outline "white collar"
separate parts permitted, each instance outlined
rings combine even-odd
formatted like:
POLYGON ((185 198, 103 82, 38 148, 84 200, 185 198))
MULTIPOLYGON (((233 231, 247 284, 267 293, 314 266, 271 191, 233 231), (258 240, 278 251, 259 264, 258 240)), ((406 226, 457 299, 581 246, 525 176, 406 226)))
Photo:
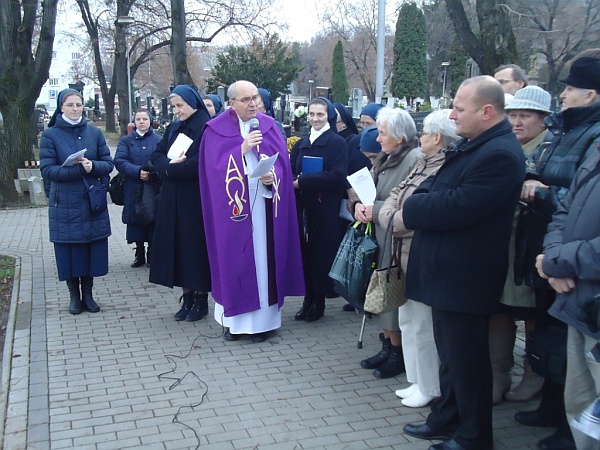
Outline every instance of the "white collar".
POLYGON ((77 120, 72 120, 68 118, 63 114, 62 116, 64 121, 72 125, 74 125, 78 124, 82 121, 83 117, 84 116, 79 116, 81 117, 77 120))
POLYGON ((318 131, 313 128, 311 128, 311 130, 309 138, 311 144, 320 136, 325 132, 329 130, 330 126, 328 122, 319 130, 318 131))

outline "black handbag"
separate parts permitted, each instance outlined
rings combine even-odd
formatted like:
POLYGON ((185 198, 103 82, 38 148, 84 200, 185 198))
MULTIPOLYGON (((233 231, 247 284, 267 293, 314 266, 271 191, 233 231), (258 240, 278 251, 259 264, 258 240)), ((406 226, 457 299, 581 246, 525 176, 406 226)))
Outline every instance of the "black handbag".
POLYGON ((123 174, 119 173, 110 180, 109 185, 109 192, 112 202, 117 205, 122 206, 124 205, 124 192, 126 179, 123 174))
POLYGON ((107 209, 107 186, 102 183, 98 178, 96 183, 90 185, 86 178, 83 178, 83 183, 86 189, 86 195, 87 195, 91 213, 98 213, 103 211, 107 209))
POLYGON ((566 367, 567 357, 566 353, 567 333, 567 327, 552 325, 534 329, 527 338, 526 343, 526 351, 527 357, 533 371, 557 384, 564 384, 566 379, 566 367))
POLYGON ((334 281, 334 290, 356 308, 362 311, 364 307, 365 297, 368 285, 375 267, 378 249, 375 239, 371 234, 372 224, 368 223, 363 229, 361 222, 357 221, 349 227, 339 247, 328 276, 334 281))
POLYGON ((141 182, 138 186, 135 203, 135 224, 141 226, 145 226, 154 221, 156 217, 157 206, 158 202, 157 193, 157 189, 154 183, 150 182, 141 182))

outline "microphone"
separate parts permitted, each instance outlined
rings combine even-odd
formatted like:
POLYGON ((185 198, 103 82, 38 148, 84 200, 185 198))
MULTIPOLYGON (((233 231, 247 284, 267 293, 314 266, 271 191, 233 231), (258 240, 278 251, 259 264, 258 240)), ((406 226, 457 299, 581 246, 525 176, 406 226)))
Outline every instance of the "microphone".
MULTIPOLYGON (((259 121, 256 117, 251 119, 250 118, 249 124, 252 131, 257 130, 258 130, 259 126, 259 121)), ((259 145, 256 146, 257 152, 261 152, 260 151, 259 145)))

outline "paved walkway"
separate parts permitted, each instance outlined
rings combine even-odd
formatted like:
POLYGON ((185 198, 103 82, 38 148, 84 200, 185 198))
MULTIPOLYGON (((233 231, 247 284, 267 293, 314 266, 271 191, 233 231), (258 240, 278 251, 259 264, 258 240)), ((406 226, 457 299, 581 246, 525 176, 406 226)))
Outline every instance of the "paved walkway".
MULTIPOLYGON (((360 321, 358 314, 341 312, 342 299, 329 300, 324 319, 310 324, 293 321, 293 315, 302 300, 290 297, 283 308, 283 327, 268 341, 256 345, 247 340, 226 343, 220 336, 221 330, 211 316, 193 324, 173 321, 179 292, 148 283, 148 268, 131 269, 133 250, 125 241, 125 229, 120 220, 121 207, 109 204, 114 235, 109 240, 110 274, 95 280, 95 297, 103 310, 98 314, 69 315, 66 283, 58 282, 52 246, 48 240, 46 208, 0 211, 0 253, 17 257, 17 276, 2 368, 2 412, 0 441, 5 449, 263 449, 427 449, 431 443, 402 435, 403 424, 424 420, 429 408, 413 409, 403 407, 393 390, 407 385, 404 376, 388 380, 376 380, 369 371, 361 369, 358 361, 379 351, 378 328, 368 323, 362 351, 356 347, 360 321)), ((551 430, 519 426, 512 418, 516 411, 534 408, 538 401, 527 404, 503 404, 494 409, 496 449, 533 449, 537 440, 550 434, 551 430)))

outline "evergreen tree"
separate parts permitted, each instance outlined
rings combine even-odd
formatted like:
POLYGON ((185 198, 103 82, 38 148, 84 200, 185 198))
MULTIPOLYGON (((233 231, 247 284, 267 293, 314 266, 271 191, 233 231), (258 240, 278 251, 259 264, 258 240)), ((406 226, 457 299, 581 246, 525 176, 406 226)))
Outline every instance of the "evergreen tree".
POLYGON ((239 80, 247 80, 253 83, 258 87, 266 88, 273 95, 280 93, 289 93, 289 85, 295 79, 302 68, 300 64, 300 49, 297 43, 289 45, 281 41, 277 33, 266 36, 265 40, 254 39, 249 47, 239 46, 229 46, 225 52, 217 55, 217 62, 212 71, 213 76, 207 80, 207 92, 215 92, 218 86, 226 87, 239 80))
POLYGON ((456 36, 452 41, 450 52, 450 66, 448 71, 449 81, 447 85, 447 96, 451 99, 458 89, 460 85, 467 77, 467 61, 469 56, 458 38, 456 36))
POLYGON ((332 79, 331 83, 333 100, 335 102, 339 102, 346 106, 349 96, 349 88, 344 59, 342 42, 338 40, 333 52, 332 67, 332 79))
POLYGON ((403 3, 398 16, 394 45, 394 61, 391 88, 392 94, 397 97, 406 97, 410 105, 414 98, 425 95, 427 79, 427 49, 426 22, 422 10, 412 1, 411 3, 403 3))

